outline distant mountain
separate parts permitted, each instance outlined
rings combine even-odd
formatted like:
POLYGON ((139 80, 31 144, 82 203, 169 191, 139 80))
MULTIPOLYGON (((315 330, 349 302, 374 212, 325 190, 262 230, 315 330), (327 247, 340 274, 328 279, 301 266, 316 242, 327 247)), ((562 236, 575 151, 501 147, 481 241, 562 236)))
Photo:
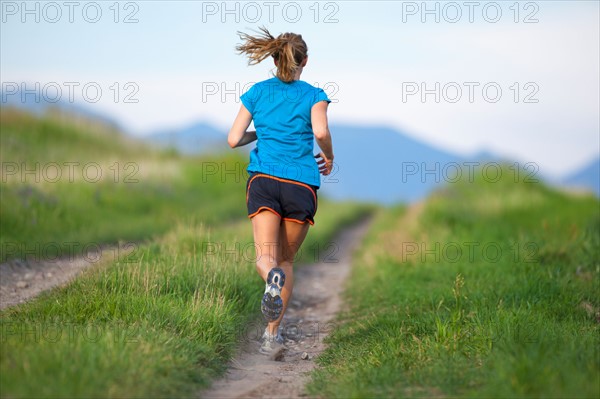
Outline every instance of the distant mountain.
POLYGON ((185 127, 181 129, 164 130, 152 133, 144 137, 151 142, 161 146, 174 148, 184 154, 200 154, 218 152, 229 149, 226 133, 205 122, 200 122, 185 127))
POLYGON ((591 190, 593 192, 598 196, 600 196, 600 156, 587 165, 563 179, 562 184, 568 187, 591 190))

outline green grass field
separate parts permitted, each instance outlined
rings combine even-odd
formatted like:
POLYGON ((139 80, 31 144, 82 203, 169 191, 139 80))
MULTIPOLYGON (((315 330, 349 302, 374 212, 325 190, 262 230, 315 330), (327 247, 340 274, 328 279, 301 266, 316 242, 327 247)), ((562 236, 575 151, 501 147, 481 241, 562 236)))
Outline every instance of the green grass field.
MULTIPOLYGON (((133 251, 116 252, 109 260, 89 269, 73 283, 45 294, 26 304, 0 312, 0 384, 2 397, 175 397, 192 394, 221 372, 240 338, 254 332, 247 329, 260 319, 259 303, 264 284, 255 272, 251 228, 245 212, 245 179, 224 179, 217 174, 208 174, 206 166, 245 162, 238 155, 199 159, 147 148, 116 133, 103 130, 92 132, 75 125, 50 118, 36 118, 14 111, 2 110, 2 162, 26 163, 31 171, 36 163, 95 162, 107 171, 113 162, 140 164, 136 183, 129 183, 107 177, 99 181, 20 181, 20 174, 6 176, 2 184, 2 242, 4 259, 20 255, 11 244, 16 242, 29 248, 56 242, 105 243, 140 239, 133 251)), ((300 261, 313 261, 339 230, 368 212, 372 208, 352 203, 339 204, 321 200, 319 206, 317 224, 310 230, 300 261)))
POLYGON ((571 197, 537 184, 515 183, 508 177, 493 184, 480 181, 452 185, 427 200, 419 210, 400 207, 380 211, 376 222, 354 262, 354 270, 345 295, 350 309, 339 317, 337 330, 328 340, 330 346, 322 356, 309 387, 310 393, 323 397, 518 397, 595 398, 600 395, 600 203, 593 197, 571 197))

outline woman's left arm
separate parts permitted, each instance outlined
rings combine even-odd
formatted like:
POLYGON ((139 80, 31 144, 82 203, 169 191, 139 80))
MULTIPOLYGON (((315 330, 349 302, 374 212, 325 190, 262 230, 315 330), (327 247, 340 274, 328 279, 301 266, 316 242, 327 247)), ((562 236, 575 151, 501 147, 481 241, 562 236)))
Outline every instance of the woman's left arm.
POLYGON ((243 104, 242 104, 240 109, 231 129, 230 130, 228 136, 228 143, 231 148, 239 147, 255 141, 257 138, 255 131, 246 131, 252 120, 252 115, 246 108, 243 104))

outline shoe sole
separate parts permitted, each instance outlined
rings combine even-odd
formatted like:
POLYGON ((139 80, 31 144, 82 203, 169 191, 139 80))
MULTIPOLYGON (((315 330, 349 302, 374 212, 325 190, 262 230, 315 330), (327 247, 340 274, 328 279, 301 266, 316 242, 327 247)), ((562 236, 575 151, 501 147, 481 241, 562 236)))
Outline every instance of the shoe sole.
POLYGON ((267 277, 267 286, 261 302, 261 311, 267 321, 276 321, 280 316, 283 309, 283 302, 280 294, 285 282, 285 274, 281 268, 272 268, 267 277), (273 291, 276 295, 271 295, 273 291))
POLYGON ((265 318, 269 321, 273 321, 278 319, 281 314, 283 307, 283 303, 282 298, 278 295, 273 296, 267 291, 263 296, 261 303, 261 310, 265 318))

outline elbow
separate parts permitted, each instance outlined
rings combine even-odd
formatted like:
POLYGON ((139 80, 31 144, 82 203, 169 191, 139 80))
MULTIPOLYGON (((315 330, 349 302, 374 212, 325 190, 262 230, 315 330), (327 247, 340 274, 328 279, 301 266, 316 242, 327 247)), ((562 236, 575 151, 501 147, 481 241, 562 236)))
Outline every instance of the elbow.
POLYGON ((322 140, 326 139, 329 135, 329 131, 328 128, 324 128, 320 129, 315 129, 313 130, 315 138, 318 140, 322 140))
POLYGON ((235 148, 237 145, 237 141, 236 141, 230 136, 228 136, 228 140, 227 141, 230 148, 235 148))

